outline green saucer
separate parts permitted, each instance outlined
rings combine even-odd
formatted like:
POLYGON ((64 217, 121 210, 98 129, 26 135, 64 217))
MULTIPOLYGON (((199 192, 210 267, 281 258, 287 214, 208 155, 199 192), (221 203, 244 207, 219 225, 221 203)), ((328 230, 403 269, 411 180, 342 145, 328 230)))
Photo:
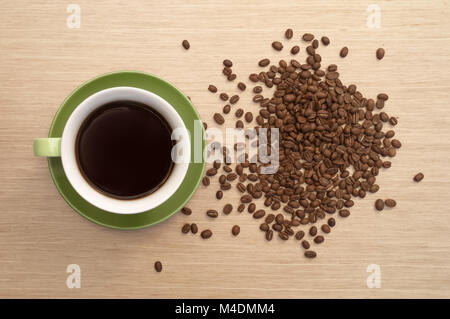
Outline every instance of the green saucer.
MULTIPOLYGON (((169 200, 157 207, 148 211, 137 214, 126 215, 111 213, 100 209, 87 202, 73 188, 65 175, 60 157, 48 157, 51 175, 54 182, 61 195, 70 206, 82 216, 95 223, 103 226, 118 229, 137 229, 147 227, 162 222, 180 210, 192 196, 200 183, 205 167, 205 162, 190 164, 185 178, 178 190, 169 200)), ((78 87, 63 103, 55 116, 49 131, 49 137, 61 137, 66 123, 71 114, 78 105, 88 97, 97 92, 108 88, 120 86, 128 86, 143 89, 159 95, 172 105, 183 119, 187 129, 191 132, 191 153, 194 154, 194 120, 201 120, 198 113, 188 99, 176 88, 167 82, 155 76, 143 72, 127 71, 119 71, 102 75, 91 80, 78 87)), ((203 140, 202 148, 206 147, 203 140)))

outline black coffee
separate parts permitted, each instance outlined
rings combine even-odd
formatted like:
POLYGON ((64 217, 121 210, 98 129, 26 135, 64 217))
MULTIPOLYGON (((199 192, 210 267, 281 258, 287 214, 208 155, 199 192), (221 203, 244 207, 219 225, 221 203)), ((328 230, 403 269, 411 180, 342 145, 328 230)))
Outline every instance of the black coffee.
POLYGON ((144 196, 153 192, 163 184, 171 172, 173 165, 171 157, 171 151, 174 143, 171 139, 171 128, 164 118, 158 113, 147 105, 131 101, 116 101, 102 106, 93 112, 82 124, 77 137, 76 148, 76 154, 79 167, 86 180, 96 189, 112 197, 123 199, 132 199, 144 196))

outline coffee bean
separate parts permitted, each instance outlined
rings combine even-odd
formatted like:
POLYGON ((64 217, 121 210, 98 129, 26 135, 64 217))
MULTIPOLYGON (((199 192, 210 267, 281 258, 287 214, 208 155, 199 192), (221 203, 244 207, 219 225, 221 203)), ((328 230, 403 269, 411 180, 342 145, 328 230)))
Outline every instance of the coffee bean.
POLYGON ((324 241, 324 237, 320 235, 319 235, 314 238, 314 242, 317 244, 323 243, 324 241))
POLYGON ((304 256, 308 258, 312 258, 311 259, 316 257, 317 255, 315 251, 305 251, 304 256))
POLYGON ((233 73, 229 75, 228 74, 227 79, 229 81, 234 81, 237 77, 237 75, 233 73))
POLYGON ((253 82, 258 82, 259 80, 259 78, 257 74, 250 74, 249 76, 249 80, 253 82))
POLYGON ((191 225, 187 223, 183 225, 182 230, 181 228, 182 233, 186 234, 187 233, 191 230, 191 225))
POLYGON ((196 234, 198 231, 198 226, 194 223, 192 223, 190 229, 191 227, 191 232, 192 234, 196 234))
POLYGON ((398 120, 394 117, 391 117, 389 121, 390 124, 394 126, 398 124, 398 120))
POLYGON ((378 99, 385 101, 387 101, 389 97, 388 96, 387 94, 383 93, 379 93, 377 96, 378 99))
POLYGON ((282 231, 280 232, 278 233, 280 234, 278 234, 281 239, 284 240, 288 240, 289 238, 289 236, 286 232, 282 231))
POLYGON ((310 245, 308 241, 307 240, 303 240, 301 243, 302 247, 307 250, 308 249, 310 248, 310 245))
POLYGON ((348 47, 343 47, 340 51, 340 56, 344 58, 345 57, 348 55, 348 47))
POLYGON ((266 237, 265 235, 267 241, 271 241, 273 237, 273 232, 272 230, 268 230, 266 233, 266 237))
POLYGON ((181 210, 181 212, 185 215, 190 215, 192 214, 192 210, 191 209, 187 207, 183 207, 181 210))
POLYGON ((384 59, 383 58, 385 54, 385 50, 382 48, 378 48, 376 51, 376 56, 378 60, 384 59))
POLYGON ((232 234, 233 236, 237 236, 240 232, 240 227, 238 225, 234 225, 232 228, 232 234))
POLYGON ((221 100, 226 101, 230 98, 229 97, 228 94, 224 93, 221 93, 219 96, 221 100))
POLYGON ((325 233, 330 233, 331 231, 331 229, 329 225, 328 224, 324 224, 321 226, 321 230, 325 233))
POLYGON ((401 147, 401 142, 399 140, 395 139, 394 138, 391 142, 391 144, 394 148, 398 148, 397 149, 401 147))
POLYGON ((239 96, 237 95, 233 95, 230 99, 230 103, 232 104, 236 104, 239 100, 239 96))
POLYGON ((218 212, 215 210, 209 210, 206 212, 207 216, 208 216, 212 218, 217 218, 218 216, 218 212))
POLYGON ((391 208, 396 206, 396 201, 392 199, 386 199, 384 202, 386 206, 391 208))
POLYGON ((328 37, 324 36, 321 38, 321 42, 326 46, 330 44, 330 39, 328 37))
POLYGON ((205 176, 204 176, 202 180, 202 184, 205 186, 209 186, 210 185, 210 181, 209 177, 205 176))
POLYGON ((162 263, 160 261, 156 261, 154 264, 154 268, 156 272, 161 272, 162 270, 162 263))
POLYGON ((384 208, 385 203, 384 202, 382 199, 377 199, 375 202, 375 208, 379 211, 383 210, 384 208))
POLYGON ((223 198, 223 192, 219 190, 219 191, 216 192, 216 198, 219 200, 223 198))
POLYGON ((416 182, 419 182, 424 178, 424 174, 422 173, 418 173, 414 176, 413 180, 416 182))
POLYGON ((243 128, 244 127, 244 123, 240 120, 236 121, 235 127, 238 128, 243 128))
POLYGON ((281 42, 277 41, 274 41, 272 44, 272 46, 275 50, 280 51, 283 49, 283 44, 282 46, 281 42))
POLYGON ((302 37, 303 40, 307 42, 309 42, 313 40, 314 39, 314 35, 313 35, 309 33, 305 33, 302 37))
POLYGON ((253 114, 250 112, 246 112, 244 117, 246 122, 248 123, 252 122, 253 118, 253 114))
POLYGON ((243 82, 239 82, 237 86, 241 91, 245 91, 246 87, 246 86, 243 82))
POLYGON ((239 213, 243 212, 245 208, 245 204, 241 203, 238 207, 237 210, 239 213))
POLYGON ((253 218, 258 219, 259 219, 265 216, 265 211, 263 210, 259 210, 257 211, 253 214, 253 218))
POLYGON ((229 182, 226 182, 220 185, 220 187, 221 189, 226 191, 227 190, 231 189, 232 186, 231 185, 229 182))
POLYGON ((229 215, 232 211, 233 210, 233 206, 230 204, 226 204, 223 208, 223 212, 225 215, 229 215))
POLYGON ((332 217, 328 219, 328 222, 327 222, 330 227, 332 227, 336 226, 336 220, 332 217))
POLYGON ((289 30, 288 28, 285 32, 285 36, 287 39, 291 39, 293 36, 293 30, 289 28, 289 30))
POLYGON ((233 65, 232 61, 228 59, 224 59, 226 60, 223 60, 223 65, 226 67, 232 67, 233 65))
POLYGON ((270 60, 266 58, 261 60, 260 60, 258 64, 261 67, 265 67, 270 64, 270 60))
POLYGON ((349 210, 343 209, 339 211, 339 216, 344 217, 344 218, 349 216, 350 214, 349 210))
POLYGON ((202 230, 201 234, 200 234, 203 239, 209 239, 213 234, 211 230, 208 229, 203 231, 202 230))
POLYGON ((221 114, 217 113, 215 113, 213 117, 214 121, 218 124, 220 125, 224 124, 225 120, 221 114))
POLYGON ((190 44, 187 40, 183 40, 182 43, 182 47, 183 45, 184 49, 188 50, 190 48, 190 44))
POLYGON ((301 48, 297 45, 296 45, 292 47, 290 53, 291 51, 291 54, 295 55, 299 53, 300 49, 301 48))
POLYGON ((309 231, 309 233, 311 236, 315 236, 317 233, 317 228, 316 226, 312 226, 309 231))
POLYGON ((208 88, 209 91, 213 93, 216 93, 217 91, 217 87, 213 85, 209 85, 208 88))
POLYGON ((217 169, 215 168, 211 168, 207 170, 206 173, 207 176, 213 176, 217 174, 217 169))
POLYGON ((235 116, 238 118, 242 117, 242 116, 244 113, 245 112, 241 109, 237 109, 235 113, 235 116))
POLYGON ((295 237, 297 240, 301 240, 303 239, 305 235, 304 231, 300 231, 302 230, 298 231, 295 235, 295 237))
POLYGON ((231 109, 231 106, 228 104, 224 106, 222 111, 225 115, 226 114, 230 113, 231 109))

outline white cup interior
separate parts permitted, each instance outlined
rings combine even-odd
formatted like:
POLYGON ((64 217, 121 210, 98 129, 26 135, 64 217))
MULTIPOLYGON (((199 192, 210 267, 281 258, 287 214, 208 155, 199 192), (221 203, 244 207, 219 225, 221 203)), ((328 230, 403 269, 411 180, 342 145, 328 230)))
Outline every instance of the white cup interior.
POLYGON ((63 167, 68 180, 80 196, 98 208, 114 213, 123 214, 135 214, 149 210, 160 205, 172 196, 182 183, 188 170, 191 148, 189 134, 183 121, 177 112, 169 103, 159 96, 146 90, 130 87, 115 87, 100 91, 87 98, 76 108, 67 121, 63 132, 61 144, 61 155, 63 167), (119 100, 128 100, 142 103, 150 106, 165 118, 170 126, 177 134, 176 153, 181 154, 184 159, 176 158, 172 171, 163 185, 154 192, 144 197, 128 200, 122 200, 107 196, 94 189, 85 179, 79 169, 76 158, 75 149, 76 138, 80 127, 89 114, 102 105, 119 100))

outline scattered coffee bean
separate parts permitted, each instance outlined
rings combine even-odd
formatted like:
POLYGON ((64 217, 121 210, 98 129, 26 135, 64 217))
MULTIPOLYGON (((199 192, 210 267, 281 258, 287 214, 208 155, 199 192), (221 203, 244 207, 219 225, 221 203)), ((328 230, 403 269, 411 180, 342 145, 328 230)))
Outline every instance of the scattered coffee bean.
POLYGON ((253 214, 253 218, 258 219, 259 219, 265 216, 265 211, 263 210, 259 210, 257 211, 253 214))
POLYGON ((228 94, 224 93, 221 93, 219 96, 221 100, 226 101, 230 98, 229 97, 228 94))
POLYGON ((312 258, 311 259, 316 257, 317 255, 315 251, 305 251, 304 256, 308 258, 312 258))
POLYGON ((213 93, 216 93, 218 91, 216 86, 213 85, 209 85, 208 88, 209 91, 213 93))
POLYGON ((245 91, 246 87, 246 86, 243 82, 239 82, 237 86, 241 91, 245 91))
POLYGON ((379 211, 383 210, 384 208, 385 203, 384 202, 382 199, 377 199, 375 202, 375 208, 379 211))
POLYGON ((424 178, 424 174, 422 173, 418 173, 414 176, 413 180, 416 182, 419 182, 424 178))
POLYGON ((336 223, 335 219, 333 218, 329 218, 327 222, 330 227, 334 227, 336 223))
POLYGON ((261 60, 260 60, 258 64, 261 67, 265 67, 270 64, 270 60, 266 58, 261 60))
POLYGON ((303 40, 307 42, 309 42, 313 40, 314 39, 314 35, 313 35, 309 33, 305 33, 302 37, 303 40))
POLYGON ((185 234, 188 233, 191 229, 191 225, 187 223, 185 224, 184 224, 181 231, 183 231, 181 232, 185 234))
POLYGON ((384 204, 388 207, 392 208, 396 206, 396 201, 392 199, 386 199, 384 202, 384 204))
POLYGON ((228 59, 224 59, 226 60, 223 60, 223 64, 226 68, 227 67, 231 68, 233 65, 232 61, 228 59))
POLYGON ((214 168, 211 168, 206 171, 206 175, 209 176, 215 176, 217 173, 217 169, 213 167, 214 168))
POLYGON ((309 231, 309 233, 311 236, 315 236, 317 233, 317 228, 316 226, 312 226, 309 231))
POLYGON ((305 234, 305 232, 300 230, 301 231, 299 231, 295 234, 295 238, 298 240, 302 240, 304 238, 305 234))
POLYGON ((395 139, 394 138, 391 142, 391 144, 394 148, 398 148, 397 149, 401 147, 401 142, 399 140, 395 139))
POLYGON ((223 192, 220 190, 219 189, 216 193, 216 198, 219 200, 223 198, 223 192))
POLYGON ((376 51, 376 56, 378 60, 384 59, 383 58, 385 54, 385 50, 382 48, 378 48, 376 51))
POLYGON ((325 233, 330 233, 331 231, 331 229, 329 225, 328 224, 324 224, 321 226, 321 230, 325 233))
POLYGON ((314 238, 314 242, 317 244, 323 243, 324 241, 324 237, 320 235, 319 235, 314 238))
POLYGON ((248 123, 252 122, 253 118, 253 114, 250 112, 246 112, 244 118, 245 116, 245 121, 248 123))
POLYGON ((201 237, 204 239, 209 239, 213 234, 211 230, 208 229, 201 232, 201 237))
POLYGON ((184 49, 188 50, 190 48, 190 44, 187 40, 183 40, 182 43, 182 47, 183 45, 184 49))
POLYGON ((210 180, 208 176, 204 176, 202 180, 202 184, 205 186, 209 186, 210 184, 210 180))
POLYGON ((231 106, 228 104, 224 106, 222 111, 225 115, 226 114, 230 113, 231 109, 231 106))
POLYGON ((339 216, 344 217, 344 218, 349 216, 350 214, 349 210, 343 209, 339 211, 339 216))
POLYGON ((181 212, 185 215, 190 215, 192 214, 192 210, 191 209, 187 207, 183 207, 181 210, 181 212))
POLYGON ((277 41, 274 41, 272 44, 272 46, 275 50, 280 51, 283 49, 283 44, 282 46, 281 42, 277 41))
POLYGON ((343 47, 340 52, 340 56, 343 58, 347 56, 348 54, 348 47, 343 47))
POLYGON ((217 218, 218 216, 218 212, 215 210, 209 210, 206 212, 207 216, 208 216, 212 218, 217 218))
POLYGON ((233 95, 230 99, 230 103, 232 104, 236 104, 239 100, 239 96, 237 95, 233 95))
POLYGON ((330 39, 328 37, 324 36, 321 38, 321 42, 326 46, 330 44, 330 39))
POLYGON ((230 204, 226 204, 223 209, 223 213, 226 215, 228 215, 232 212, 233 208, 234 207, 230 204))
POLYGON ((273 237, 273 232, 272 230, 268 230, 266 233, 266 237, 265 235, 267 241, 271 241, 273 237))
POLYGON ((288 28, 285 32, 285 35, 286 39, 291 39, 293 36, 293 30, 289 28, 289 30, 288 28))
POLYGON ((162 263, 160 261, 156 261, 154 264, 154 268, 156 272, 161 272, 162 270, 162 263))
POLYGON ((233 73, 229 75, 228 74, 227 79, 229 81, 234 81, 237 77, 237 75, 233 73))
POLYGON ((194 223, 192 224, 191 225, 191 232, 192 234, 196 234, 198 231, 198 226, 194 223))
POLYGON ((303 240, 301 243, 302 247, 307 250, 308 249, 310 248, 310 245, 308 241, 307 240, 303 240))
POLYGON ((291 51, 291 54, 295 55, 299 53, 300 49, 301 48, 297 45, 296 45, 292 47, 290 53, 291 51))
POLYGON ((240 227, 238 225, 234 225, 232 228, 232 232, 231 230, 233 236, 237 236, 240 232, 240 227))
POLYGON ((215 113, 213 118, 216 123, 220 125, 224 124, 225 120, 221 114, 217 113, 215 113))

